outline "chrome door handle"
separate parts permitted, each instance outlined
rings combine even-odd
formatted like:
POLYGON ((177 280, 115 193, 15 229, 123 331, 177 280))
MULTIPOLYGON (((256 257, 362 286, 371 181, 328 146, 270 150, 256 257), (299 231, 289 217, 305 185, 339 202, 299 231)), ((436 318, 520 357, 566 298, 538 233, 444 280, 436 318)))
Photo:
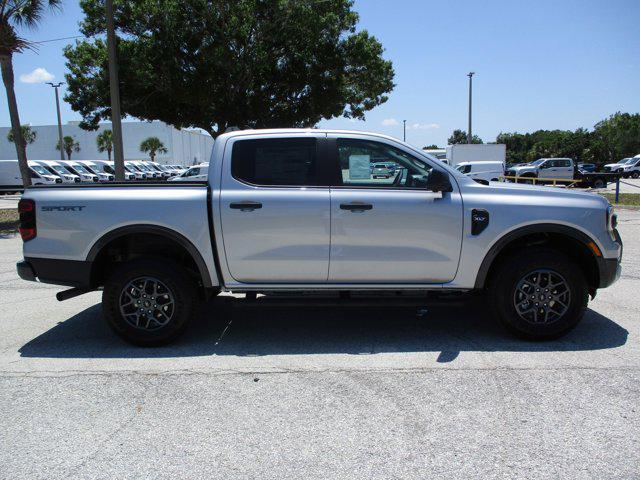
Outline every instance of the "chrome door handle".
POLYGON ((254 202, 233 202, 229 205, 231 209, 238 209, 242 211, 253 211, 253 210, 262 208, 262 203, 254 202))
POLYGON ((357 203, 351 203, 349 204, 340 204, 340 209, 345 210, 347 210, 353 212, 359 212, 373 209, 373 205, 369 204, 357 203))

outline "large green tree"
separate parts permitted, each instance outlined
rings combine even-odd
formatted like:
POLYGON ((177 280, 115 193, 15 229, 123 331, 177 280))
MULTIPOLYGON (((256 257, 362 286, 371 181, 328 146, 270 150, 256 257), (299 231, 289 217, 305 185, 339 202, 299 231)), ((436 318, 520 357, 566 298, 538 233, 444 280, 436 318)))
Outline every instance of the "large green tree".
POLYGON ((625 157, 633 156, 640 153, 640 114, 633 114, 617 112, 606 119, 599 122, 595 125, 593 135, 592 156, 599 155, 607 162, 613 162, 625 157))
POLYGON ((16 29, 20 27, 36 28, 40 22, 44 13, 48 9, 56 9, 61 5, 61 0, 0 0, 0 64, 3 82, 5 87, 11 124, 18 162, 24 186, 30 185, 31 179, 26 154, 26 142, 22 139, 19 113, 14 88, 13 55, 33 47, 33 44, 19 35, 16 29))
POLYGON ((504 143, 507 147, 507 163, 513 163, 529 162, 539 158, 550 157, 570 157, 577 161, 584 161, 594 163, 599 166, 620 160, 625 157, 633 156, 640 153, 640 114, 632 114, 618 112, 597 123, 592 131, 582 128, 573 131, 565 130, 538 130, 531 133, 501 133, 497 136, 496 143, 504 143))
MULTIPOLYGON (((367 111, 387 100, 386 94, 392 90, 394 73, 391 62, 382 58, 383 48, 379 41, 365 30, 356 31, 358 16, 352 9, 353 0, 115 0, 115 26, 120 35, 118 50, 122 113, 146 120, 160 120, 178 127, 200 127, 215 137, 230 128, 311 127, 322 119, 340 116, 362 119, 367 111)), ((65 100, 83 117, 84 128, 96 128, 99 121, 110 117, 106 44, 100 37, 66 47, 68 92, 65 100)), ((103 2, 99 0, 80 0, 86 17, 81 25, 81 32, 89 37, 102 34, 105 24, 103 2)))
MULTIPOLYGON (((467 144, 467 133, 464 131, 459 129, 455 129, 452 134, 447 140, 449 145, 458 144, 467 144)), ((476 135, 472 135, 472 144, 482 144, 483 142, 481 138, 476 135)))

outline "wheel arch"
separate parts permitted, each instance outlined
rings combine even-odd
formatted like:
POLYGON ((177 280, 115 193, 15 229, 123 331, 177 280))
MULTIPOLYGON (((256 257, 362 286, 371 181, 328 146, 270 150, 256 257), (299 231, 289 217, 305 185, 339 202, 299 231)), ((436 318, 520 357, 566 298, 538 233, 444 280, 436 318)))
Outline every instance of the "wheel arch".
POLYGON ((100 274, 100 259, 104 256, 110 245, 124 240, 128 237, 133 237, 143 235, 160 238, 177 246, 185 252, 193 262, 196 268, 204 289, 213 287, 211 276, 205 261, 200 253, 190 240, 180 233, 172 229, 156 225, 140 224, 130 225, 117 228, 106 233, 95 242, 87 255, 86 261, 92 263, 91 282, 95 285, 100 274))
POLYGON ((559 224, 545 223, 520 227, 507 233, 492 245, 482 262, 476 277, 475 289, 484 289, 491 277, 492 272, 499 263, 501 259, 519 247, 525 247, 532 244, 547 244, 558 249, 562 252, 585 262, 580 262, 580 267, 586 275, 590 289, 594 292, 599 284, 599 269, 596 257, 589 245, 594 244, 600 250, 595 240, 576 228, 559 224))

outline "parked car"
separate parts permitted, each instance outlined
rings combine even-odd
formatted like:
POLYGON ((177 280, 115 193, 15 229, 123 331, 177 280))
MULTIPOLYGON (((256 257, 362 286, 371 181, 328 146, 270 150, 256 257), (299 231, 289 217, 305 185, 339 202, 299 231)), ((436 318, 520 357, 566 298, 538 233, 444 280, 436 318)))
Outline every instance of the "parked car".
MULTIPOLYGON (((31 181, 32 185, 49 185, 58 184, 62 183, 62 179, 58 175, 53 175, 47 170, 43 167, 35 162, 31 161, 28 161, 30 171, 31 181)), ((7 162, 15 162, 15 167, 18 171, 18 176, 20 176, 19 169, 17 164, 17 160, 10 160, 7 162)))
POLYGON ((61 178, 63 183, 81 183, 81 178, 67 169, 60 163, 55 161, 45 160, 38 160, 34 162, 44 167, 51 175, 57 176, 61 178))
POLYGON ((507 170, 506 176, 515 177, 520 177, 527 179, 539 178, 553 180, 569 180, 574 178, 574 163, 572 159, 568 158, 542 158, 533 162, 520 166, 512 167, 507 170))
POLYGON ((222 290, 244 293, 360 292, 378 296, 384 291, 402 294, 416 292, 483 292, 494 315, 514 333, 530 339, 553 339, 573 329, 583 316, 590 295, 616 281, 621 271, 622 241, 616 229, 616 214, 604 196, 584 192, 499 182, 482 185, 425 153, 390 137, 360 132, 279 129, 229 132, 218 136, 214 145, 206 183, 104 184, 91 188, 28 187, 19 205, 24 258, 16 267, 22 279, 75 287, 56 295, 61 300, 102 288, 103 313, 110 326, 124 339, 140 345, 159 345, 173 340, 187 328, 198 298, 209 298, 222 290), (343 177, 340 158, 380 154, 395 159, 405 172, 392 184, 343 177))
POLYGON ((608 164, 604 166, 605 171, 610 172, 621 173, 625 177, 640 178, 640 156, 636 156, 632 157, 625 158, 614 164, 608 164))
MULTIPOLYGON (((7 193, 21 192, 23 189, 23 183, 21 174, 17 160, 0 160, 0 193, 7 193)), ((39 164, 32 162, 28 162, 31 181, 33 185, 50 184, 61 183, 62 179, 56 175, 52 174, 39 164)))
POLYGON ((387 163, 373 163, 371 167, 371 175, 373 179, 382 178, 389 178, 393 176, 395 171, 394 167, 387 163))
POLYGON ((208 164, 199 165, 193 166, 188 169, 180 175, 169 178, 169 181, 175 182, 186 181, 206 181, 208 173, 208 164))
POLYGON ((125 161, 125 170, 135 175, 135 180, 145 180, 148 178, 153 178, 153 174, 147 171, 145 167, 144 170, 140 165, 136 165, 129 161, 125 161))
POLYGON ((588 173, 592 173, 596 172, 596 165, 592 163, 578 163, 578 169, 583 172, 588 173))
POLYGON ((498 181, 504 174, 504 164, 500 161, 481 161, 477 162, 461 162, 456 167, 457 170, 473 179, 488 181, 498 181))
POLYGON ((618 173, 622 173, 623 171, 624 166, 633 159, 632 157, 628 157, 622 159, 617 162, 604 165, 603 169, 605 172, 618 173))
POLYGON ((163 166, 163 165, 152 162, 142 162, 146 165, 151 168, 154 172, 158 174, 160 179, 161 178, 166 179, 172 176, 171 172, 167 171, 163 166))
POLYGON ((81 182, 98 182, 100 179, 98 175, 90 171, 83 165, 75 161, 68 161, 59 161, 63 166, 72 173, 80 177, 81 182))
POLYGON ((89 171, 97 175, 100 181, 115 181, 115 173, 112 168, 107 162, 99 161, 98 160, 94 161, 79 160, 78 163, 82 165, 89 171))

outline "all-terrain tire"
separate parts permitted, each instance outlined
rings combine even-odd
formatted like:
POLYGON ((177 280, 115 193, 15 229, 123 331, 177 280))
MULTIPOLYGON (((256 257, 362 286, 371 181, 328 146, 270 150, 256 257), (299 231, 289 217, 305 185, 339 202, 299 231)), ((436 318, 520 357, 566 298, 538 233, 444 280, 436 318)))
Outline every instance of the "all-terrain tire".
POLYGON ((517 336, 530 340, 546 340, 561 337, 574 328, 584 315, 588 301, 588 286, 583 272, 574 260, 560 252, 549 248, 537 247, 523 249, 504 258, 493 272, 489 280, 488 297, 489 305, 497 319, 510 331, 517 336), (564 281, 564 286, 548 288, 558 281, 564 281), (565 288, 569 294, 564 294, 565 288))
POLYGON ((181 266, 171 260, 155 258, 143 258, 121 264, 112 274, 105 284, 102 299, 104 317, 109 326, 122 338, 128 342, 141 346, 160 346, 172 342, 184 332, 190 322, 196 302, 196 284, 181 266))

